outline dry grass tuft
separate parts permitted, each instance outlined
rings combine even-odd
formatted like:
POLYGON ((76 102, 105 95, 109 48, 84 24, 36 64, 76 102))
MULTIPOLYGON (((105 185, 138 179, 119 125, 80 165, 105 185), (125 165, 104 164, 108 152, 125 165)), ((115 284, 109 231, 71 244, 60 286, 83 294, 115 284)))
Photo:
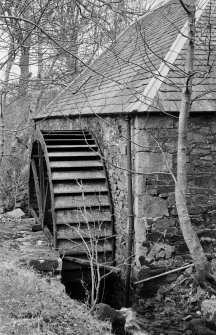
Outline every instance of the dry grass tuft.
POLYGON ((86 335, 95 334, 102 335, 110 334, 107 324, 99 322, 90 315, 86 306, 74 300, 72 300, 63 292, 55 286, 48 283, 47 281, 32 270, 22 267, 14 262, 0 262, 0 335, 43 335, 41 334, 52 335, 56 334, 63 335, 86 335))

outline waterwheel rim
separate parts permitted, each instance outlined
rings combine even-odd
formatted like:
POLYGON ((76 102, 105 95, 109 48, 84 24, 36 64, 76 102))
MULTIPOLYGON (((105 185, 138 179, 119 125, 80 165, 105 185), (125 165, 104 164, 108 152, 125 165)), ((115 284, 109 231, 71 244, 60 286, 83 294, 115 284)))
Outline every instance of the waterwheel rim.
POLYGON ((35 130, 34 134, 32 147, 30 168, 29 189, 29 195, 30 211, 32 215, 36 220, 37 223, 41 224, 42 228, 44 228, 46 222, 46 224, 53 235, 53 244, 56 249, 56 228, 55 205, 53 193, 53 188, 51 171, 49 161, 48 153, 44 139, 43 135, 40 130, 35 130), (36 206, 34 206, 35 202, 35 197, 37 201, 36 206))

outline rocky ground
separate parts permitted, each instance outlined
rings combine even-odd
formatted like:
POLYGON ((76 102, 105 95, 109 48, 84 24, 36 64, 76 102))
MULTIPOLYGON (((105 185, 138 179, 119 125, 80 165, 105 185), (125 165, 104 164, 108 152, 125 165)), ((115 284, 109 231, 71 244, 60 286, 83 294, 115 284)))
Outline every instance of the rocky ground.
MULTIPOLYGON (((31 269, 28 263, 22 261, 29 246, 29 237, 17 229, 17 225, 25 225, 25 220, 8 218, 3 215, 0 218, 0 335, 40 335, 44 334, 51 335, 58 334, 67 335, 110 334, 111 325, 106 322, 99 322, 96 317, 91 315, 88 308, 83 304, 71 299, 64 293, 64 289, 59 280, 54 280, 47 276, 42 276, 31 269)), ((203 321, 201 307, 201 303, 205 298, 210 298, 204 289, 194 284, 194 271, 192 267, 180 273, 177 280, 171 284, 161 286, 154 298, 143 299, 137 296, 137 301, 132 308, 138 312, 136 319, 131 321, 132 326, 130 330, 133 334, 166 335, 211 335, 216 334, 214 330, 207 328, 203 321)))
POLYGON ((148 329, 149 334, 156 335, 178 335, 182 334, 189 335, 211 335, 216 334, 216 331, 205 324, 203 320, 203 314, 201 304, 204 299, 215 299, 215 296, 210 296, 204 289, 197 285, 194 280, 195 270, 191 267, 180 273, 177 279, 173 283, 161 286, 157 292, 156 297, 145 299, 137 299, 137 303, 134 307, 139 313, 139 317, 143 324, 143 328, 148 329))
MULTIPOLYGON (((28 219, 13 219, 1 214, 0 221, 0 335, 70 335, 87 335, 94 334, 101 335, 110 334, 110 326, 107 322, 103 323, 91 315, 87 306, 69 298, 64 291, 64 287, 60 282, 58 276, 53 277, 49 271, 45 276, 33 270, 30 263, 34 257, 30 257, 26 258, 26 254, 32 250, 32 252, 37 251, 39 246, 45 250, 46 240, 41 237, 39 232, 34 233, 34 238, 30 241, 31 233, 27 231, 28 219)), ((47 251, 43 254, 47 257, 47 251)))

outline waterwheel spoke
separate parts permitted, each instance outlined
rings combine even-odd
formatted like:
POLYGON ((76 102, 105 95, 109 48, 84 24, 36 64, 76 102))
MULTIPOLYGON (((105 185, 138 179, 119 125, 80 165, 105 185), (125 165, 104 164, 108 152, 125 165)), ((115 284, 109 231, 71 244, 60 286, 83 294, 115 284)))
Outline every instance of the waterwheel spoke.
POLYGON ((39 212, 39 218, 33 208, 32 209, 34 213, 33 215, 38 223, 42 224, 43 213, 42 210, 41 195, 39 181, 37 171, 36 165, 34 160, 32 158, 31 163, 31 165, 34 181, 35 188, 37 201, 39 212))
POLYGON ((41 216, 42 222, 42 228, 44 228, 44 224, 45 208, 45 189, 44 176, 44 172, 43 155, 42 150, 40 145, 38 143, 39 164, 39 176, 40 194, 41 202, 42 218, 41 216))
POLYGON ((44 200, 43 215, 43 221, 44 221, 46 214, 47 210, 48 210, 47 206, 47 202, 48 188, 48 183, 47 181, 45 185, 44 200))
POLYGON ((40 219, 33 208, 32 206, 30 209, 30 212, 32 216, 35 220, 37 224, 41 225, 41 220, 40 219))

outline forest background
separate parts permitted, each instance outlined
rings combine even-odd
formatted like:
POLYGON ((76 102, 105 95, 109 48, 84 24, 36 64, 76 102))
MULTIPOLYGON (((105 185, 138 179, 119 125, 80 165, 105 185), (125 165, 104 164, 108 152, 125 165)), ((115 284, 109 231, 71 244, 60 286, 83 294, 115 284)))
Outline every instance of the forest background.
POLYGON ((2 0, 0 4, 0 171, 0 211, 17 207, 24 207, 27 199, 26 188, 28 179, 29 159, 31 144, 31 135, 33 128, 32 118, 55 97, 59 91, 63 89, 81 73, 107 47, 115 43, 117 37, 133 20, 137 19, 162 2, 158 0, 118 0, 114 1, 98 0, 2 0))

